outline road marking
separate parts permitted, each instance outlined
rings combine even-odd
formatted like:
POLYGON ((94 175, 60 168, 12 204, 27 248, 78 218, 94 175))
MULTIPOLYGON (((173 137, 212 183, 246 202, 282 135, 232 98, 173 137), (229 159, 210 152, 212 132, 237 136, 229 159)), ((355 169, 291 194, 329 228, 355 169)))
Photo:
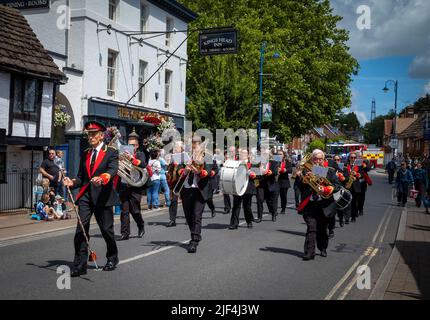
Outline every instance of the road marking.
MULTIPOLYGON (((155 250, 151 251, 147 253, 138 255, 124 260, 119 261, 119 265, 127 263, 141 259, 158 253, 177 247, 179 246, 177 245, 173 245, 165 247, 155 250)), ((178 244, 185 244, 191 241, 191 239, 186 240, 181 242, 178 242, 178 244)), ((243 222, 238 224, 241 225, 243 225, 247 222, 245 221, 243 222)), ((268 214, 263 214, 263 217, 268 216, 268 214)))
MULTIPOLYGON (((336 293, 339 289, 357 268, 361 262, 366 256, 366 252, 369 248, 366 249, 366 250, 350 268, 346 273, 338 282, 324 299, 325 300, 330 300, 336 293)), ((385 221, 389 212, 391 211, 393 207, 389 206, 386 210, 384 215, 374 235, 371 243, 371 247, 373 247, 380 232, 383 224, 385 221)))
MULTIPOLYGON (((386 220, 384 229, 380 236, 377 246, 373 248, 371 252, 369 253, 367 261, 363 265, 368 266, 370 262, 377 254, 384 238, 387 230, 387 228, 391 220, 392 214, 390 214, 386 220)), ((337 300, 344 300, 353 287, 357 282, 357 279, 359 275, 356 273, 355 275, 339 296, 337 300)))

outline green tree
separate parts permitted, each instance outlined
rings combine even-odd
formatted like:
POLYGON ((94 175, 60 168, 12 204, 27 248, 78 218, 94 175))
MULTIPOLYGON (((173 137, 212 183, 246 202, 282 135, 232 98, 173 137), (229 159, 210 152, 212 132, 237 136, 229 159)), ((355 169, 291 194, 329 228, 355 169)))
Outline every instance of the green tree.
POLYGON ((342 112, 336 115, 336 119, 334 125, 338 125, 342 128, 340 129, 345 129, 349 131, 355 131, 361 128, 359 127, 361 126, 356 114, 353 112, 346 114, 342 112))
POLYGON ((316 149, 325 150, 326 145, 324 141, 325 140, 319 139, 315 139, 308 145, 307 152, 310 153, 314 150, 316 149))
POLYGON ((265 77, 263 86, 264 100, 272 103, 273 109, 272 122, 264 125, 269 128, 272 136, 276 134, 281 141, 286 142, 293 137, 305 133, 309 128, 333 121, 337 112, 350 104, 351 93, 349 87, 351 76, 358 68, 357 62, 348 52, 347 41, 349 36, 345 30, 336 27, 341 18, 333 14, 328 0, 281 1, 275 0, 258 1, 254 0, 180 0, 183 4, 199 14, 199 18, 191 24, 191 28, 226 26, 233 26, 238 30, 239 52, 235 55, 201 57, 198 52, 198 33, 193 34, 188 41, 189 64, 187 74, 187 117, 193 121, 194 128, 205 127, 210 129, 223 128, 255 128, 258 117, 258 83, 260 48, 262 41, 268 42, 265 58, 264 73, 273 74, 273 77, 265 77), (274 52, 280 52, 280 59, 270 59, 274 52))
POLYGON ((371 144, 375 144, 381 146, 384 134, 384 130, 385 122, 386 119, 393 119, 394 115, 394 111, 390 109, 390 112, 386 115, 381 115, 377 117, 371 122, 367 123, 364 127, 363 132, 365 143, 371 144))

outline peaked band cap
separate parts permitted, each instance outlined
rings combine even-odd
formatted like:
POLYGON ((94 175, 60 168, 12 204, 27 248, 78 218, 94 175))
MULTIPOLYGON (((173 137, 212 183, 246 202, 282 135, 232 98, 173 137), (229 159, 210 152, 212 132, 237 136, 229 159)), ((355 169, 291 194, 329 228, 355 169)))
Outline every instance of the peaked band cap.
POLYGON ((102 131, 102 132, 106 131, 106 127, 101 123, 97 121, 89 121, 84 125, 85 131, 91 132, 102 131))

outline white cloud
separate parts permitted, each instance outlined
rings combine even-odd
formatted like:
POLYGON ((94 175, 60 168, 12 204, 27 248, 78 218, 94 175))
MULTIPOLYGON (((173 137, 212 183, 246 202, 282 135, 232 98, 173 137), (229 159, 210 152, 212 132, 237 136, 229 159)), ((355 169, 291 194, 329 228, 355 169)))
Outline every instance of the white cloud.
POLYGON ((352 100, 351 108, 347 108, 342 110, 344 113, 348 113, 353 112, 355 113, 361 125, 363 126, 367 123, 370 122, 365 112, 359 111, 359 101, 358 96, 359 98, 359 91, 352 89, 351 88, 352 100))
POLYGON ((424 86, 424 95, 429 94, 430 94, 430 82, 428 83, 424 86))
POLYGON ((331 4, 334 9, 334 13, 339 15, 344 18, 338 25, 350 31, 350 38, 349 45, 352 53, 357 59, 378 58, 389 56, 414 56, 415 58, 409 70, 411 77, 420 78, 430 78, 430 35, 429 31, 430 21, 430 1, 426 0, 366 0, 361 1, 351 0, 331 0, 331 4), (356 23, 360 15, 356 13, 357 9, 361 5, 366 5, 370 8, 371 18, 371 30, 358 30, 356 23))

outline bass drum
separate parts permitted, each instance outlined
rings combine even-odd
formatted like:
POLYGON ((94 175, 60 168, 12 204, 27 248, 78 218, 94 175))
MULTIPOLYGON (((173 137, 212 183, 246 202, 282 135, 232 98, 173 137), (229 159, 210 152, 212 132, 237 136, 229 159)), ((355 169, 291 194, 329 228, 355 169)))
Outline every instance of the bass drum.
POLYGON ((224 194, 229 194, 238 196, 242 196, 245 192, 247 188, 249 179, 248 180, 247 168, 245 164, 240 161, 228 160, 223 164, 221 171, 220 180, 220 185, 224 194))
POLYGON ((342 187, 337 193, 333 194, 333 197, 336 202, 337 208, 339 210, 343 210, 347 208, 350 204, 352 200, 352 195, 348 189, 342 187))

